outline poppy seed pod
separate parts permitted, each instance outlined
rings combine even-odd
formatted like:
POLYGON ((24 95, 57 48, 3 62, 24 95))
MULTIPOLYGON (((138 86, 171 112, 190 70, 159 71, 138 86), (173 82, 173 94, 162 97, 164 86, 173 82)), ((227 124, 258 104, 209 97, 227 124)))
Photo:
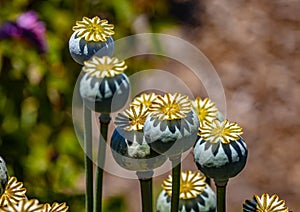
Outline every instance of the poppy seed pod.
MULTIPOLYGON (((205 176, 201 176, 199 172, 186 171, 181 173, 181 179, 179 201, 179 211, 182 212, 198 211, 209 212, 216 212, 216 195, 210 187, 205 181, 206 177, 205 176)), ((164 180, 162 185, 163 191, 159 194, 156 207, 158 212, 169 212, 171 207, 172 185, 172 176, 169 176, 168 179, 164 180)))
POLYGON ((5 192, 6 186, 8 182, 8 173, 7 169, 6 164, 2 157, 0 157, 0 196, 5 192))
POLYGON ((45 212, 53 212, 51 211, 56 212, 54 211, 61 212, 68 212, 69 206, 66 205, 66 203, 60 203, 54 202, 54 204, 53 202, 51 206, 49 203, 43 204, 43 208, 42 211, 45 212))
POLYGON ((275 194, 271 196, 269 194, 265 193, 262 196, 254 195, 252 199, 250 200, 246 200, 244 204, 243 205, 243 212, 287 212, 289 211, 285 204, 285 201, 279 199, 278 195, 275 194))
POLYGON ((107 113, 114 112, 122 108, 126 104, 129 94, 130 88, 129 81, 127 77, 123 72, 127 67, 124 61, 120 61, 116 58, 112 58, 105 56, 101 58, 95 56, 90 60, 85 62, 83 69, 84 74, 80 81, 80 94, 83 100, 87 107, 94 111, 101 113, 107 113))
POLYGON ((13 176, 14 177, 9 177, 8 182, 6 186, 5 191, 0 198, 0 208, 4 206, 6 206, 10 204, 16 204, 23 199, 27 199, 26 194, 26 188, 23 187, 23 183, 22 182, 18 182, 17 178, 13 176))
POLYGON ((76 62, 82 65, 88 60, 93 56, 103 57, 104 56, 112 56, 114 48, 114 39, 110 36, 114 34, 113 28, 115 27, 111 24, 108 24, 108 21, 104 19, 102 20, 97 16, 91 19, 84 17, 82 21, 77 21, 75 26, 73 27, 73 31, 74 31, 69 40, 69 50, 72 57, 76 62))
POLYGON ((226 120, 222 122, 216 119, 210 123, 205 121, 205 124, 199 128, 199 139, 194 147, 194 158, 199 170, 209 177, 212 178, 217 182, 222 182, 226 183, 228 179, 237 175, 244 167, 246 163, 247 157, 247 148, 246 144, 240 135, 242 134, 242 129, 235 123, 231 123, 226 120))
POLYGON ((112 154, 116 162, 122 167, 128 170, 134 171, 138 171, 142 172, 149 171, 161 166, 166 160, 166 157, 157 153, 152 150, 145 140, 144 136, 142 131, 130 131, 132 132, 125 131, 119 128, 116 128, 113 133, 111 140, 110 146, 112 151, 112 154))
POLYGON ((8 211, 29 212, 29 211, 32 212, 44 211, 43 208, 43 204, 40 204, 38 200, 36 199, 29 199, 26 198, 22 199, 16 204, 15 205, 10 203, 0 211, 8 211))
POLYGON ((158 154, 152 150, 146 141, 142 131, 146 117, 148 113, 148 108, 143 104, 139 104, 138 106, 130 104, 130 107, 121 113, 118 114, 116 118, 116 122, 117 127, 114 131, 111 140, 110 147, 111 145, 112 154, 115 160, 119 165, 128 170, 143 172, 150 171, 162 165, 166 161, 166 157, 158 154))
POLYGON ((199 121, 197 115, 192 108, 190 101, 187 96, 176 93, 172 95, 168 93, 163 96, 158 96, 153 102, 150 108, 150 113, 147 117, 145 122, 144 131, 145 136, 147 141, 153 150, 161 154, 164 154, 170 157, 175 157, 179 155, 193 146, 197 138, 197 133, 199 125, 199 121))

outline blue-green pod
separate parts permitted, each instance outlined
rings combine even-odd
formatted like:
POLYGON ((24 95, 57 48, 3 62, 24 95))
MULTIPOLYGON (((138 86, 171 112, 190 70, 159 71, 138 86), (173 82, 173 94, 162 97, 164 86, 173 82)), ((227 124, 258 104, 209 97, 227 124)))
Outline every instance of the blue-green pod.
POLYGON ((207 123, 203 126, 200 129, 198 140, 194 147, 194 159, 199 170, 204 173, 207 177, 214 178, 215 181, 225 182, 229 179, 237 175, 244 167, 246 163, 247 159, 248 152, 246 143, 240 135, 242 133, 242 129, 235 123, 230 123, 226 120, 220 122, 219 120, 215 120, 211 123, 207 123))
POLYGON ((265 193, 260 196, 256 195, 255 194, 251 200, 246 200, 244 204, 243 205, 243 212, 258 212, 256 211, 263 212, 289 212, 289 210, 285 203, 285 201, 280 199, 277 194, 270 195, 267 193, 265 193))
MULTIPOLYGON (((181 179, 179 201, 179 212, 216 212, 216 196, 214 192, 211 188, 205 181, 206 177, 205 176, 201 176, 199 172, 186 171, 181 173, 181 179)), ((172 179, 170 175, 169 178, 163 181, 162 185, 163 189, 157 198, 157 202, 156 206, 157 212, 169 212, 171 208, 172 183, 172 179)))
POLYGON ((8 173, 7 169, 6 164, 2 157, 0 157, 0 196, 5 192, 6 186, 8 182, 8 173))
POLYGON ((118 164, 122 167, 128 170, 134 171, 138 171, 142 172, 151 171, 156 168, 162 165, 166 160, 166 156, 160 155, 153 151, 147 143, 144 136, 142 131, 137 131, 135 130, 131 131, 127 131, 117 127, 114 131, 112 136, 110 145, 113 157, 118 164))
POLYGON ((187 117, 177 120, 160 120, 150 115, 146 118, 144 129, 145 136, 148 142, 152 149, 161 154, 164 154, 168 156, 175 156, 180 154, 186 151, 192 147, 195 143, 197 139, 197 133, 199 125, 199 121, 197 116, 193 109, 185 116, 187 117))
POLYGON ((90 60, 92 56, 96 56, 100 57, 105 56, 112 56, 114 51, 114 41, 112 37, 109 37, 106 42, 98 41, 87 41, 83 38, 77 36, 78 32, 74 32, 71 36, 69 40, 69 51, 72 58, 78 63, 82 65, 84 64, 84 61, 90 60))
POLYGON ((100 57, 107 56, 111 57, 113 55, 114 47, 114 41, 112 37, 111 37, 114 33, 113 28, 115 27, 111 24, 108 24, 108 21, 104 19, 100 19, 98 16, 92 17, 94 18, 83 17, 82 21, 76 21, 76 25, 72 27, 73 31, 74 31, 69 40, 69 50, 72 57, 75 61, 82 65, 88 60, 94 56, 100 57))
POLYGON ((117 111, 121 109, 126 103, 128 99, 130 91, 130 86, 128 77, 124 73, 110 77, 98 78, 94 76, 91 76, 87 73, 85 73, 80 81, 80 94, 86 106, 92 110, 101 113, 108 113, 117 111))
POLYGON ((127 68, 124 61, 121 61, 114 57, 112 58, 107 56, 101 57, 93 56, 89 61, 85 61, 82 69, 84 74, 80 80, 79 90, 82 98, 86 106, 92 110, 101 113, 107 113, 114 112, 122 108, 126 103, 129 96, 130 88, 129 78, 122 72, 127 68))

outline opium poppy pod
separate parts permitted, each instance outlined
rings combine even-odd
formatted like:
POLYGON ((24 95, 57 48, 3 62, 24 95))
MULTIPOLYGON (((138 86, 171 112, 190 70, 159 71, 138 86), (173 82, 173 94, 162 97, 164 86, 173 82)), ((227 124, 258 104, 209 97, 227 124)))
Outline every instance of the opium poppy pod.
POLYGON ((110 145, 112 152, 112 154, 116 162, 122 167, 128 170, 135 171, 139 171, 141 172, 146 171, 150 171, 156 168, 161 166, 166 160, 165 156, 159 154, 152 150, 145 140, 144 136, 142 131, 125 131, 119 128, 116 128, 112 136, 110 145))
POLYGON ((0 157, 0 196, 4 193, 6 186, 8 182, 8 173, 7 169, 6 164, 2 157, 0 157))
MULTIPOLYGON (((2 210, 2 207, 9 205, 14 205, 18 204, 21 200, 23 200, 27 199, 26 194, 26 188, 23 187, 23 183, 18 181, 16 177, 12 176, 13 177, 8 177, 8 181, 6 187, 5 185, 5 190, 3 194, 0 197, 0 207, 2 210)), ((11 211, 15 211, 17 209, 15 209, 11 211)))
POLYGON ((287 212, 289 211, 286 205, 284 200, 280 200, 278 196, 278 195, 275 194, 271 196, 269 194, 265 193, 260 196, 256 195, 255 194, 251 200, 246 200, 244 204, 243 205, 243 212, 287 212))
MULTIPOLYGON (((186 171, 181 173, 181 179, 179 201, 179 211, 182 212, 200 211, 203 212, 216 212, 216 196, 214 192, 211 188, 205 181, 206 177, 199 174, 199 172, 186 171)), ((156 207, 158 212, 169 212, 171 208, 172 184, 172 176, 170 175, 167 179, 163 181, 162 188, 163 186, 163 191, 159 194, 156 207)))
POLYGON ((72 57, 79 64, 83 65, 85 61, 89 60, 92 56, 96 56, 100 57, 105 56, 112 56, 114 49, 114 39, 110 36, 114 34, 113 28, 115 27, 111 24, 108 24, 108 20, 102 19, 102 20, 97 16, 91 19, 84 17, 82 21, 77 21, 75 26, 73 28, 74 31, 69 40, 69 50, 72 57))
POLYGON ((107 113, 114 112, 122 108, 126 104, 129 94, 130 90, 130 86, 129 81, 127 77, 123 72, 127 67, 124 61, 120 61, 116 58, 112 58, 105 56, 101 58, 95 56, 90 60, 85 62, 83 69, 84 74, 80 81, 80 94, 82 98, 87 107, 94 111, 102 113, 107 113))
POLYGON ((114 131, 111 140, 110 147, 111 145, 112 154, 116 162, 122 167, 128 170, 143 172, 150 171, 162 165, 166 161, 166 157, 158 154, 152 150, 146 141, 142 130, 144 122, 148 112, 148 110, 146 106, 142 104, 138 106, 131 105, 130 108, 117 115, 115 124, 116 123, 117 127, 114 131))
POLYGON ((179 155, 193 146, 196 141, 197 137, 197 133, 199 125, 199 121, 197 115, 192 108, 190 101, 187 96, 176 93, 172 95, 168 93, 163 96, 158 96, 150 108, 150 113, 147 117, 145 122, 144 131, 145 136, 149 144, 153 150, 161 154, 164 154, 170 157, 179 155))
POLYGON ((194 147, 194 158, 199 170, 209 177, 217 181, 226 183, 228 179, 237 175, 244 167, 246 163, 247 157, 247 148, 246 144, 240 135, 242 133, 242 129, 235 123, 231 123, 226 120, 222 122, 215 120, 211 122, 212 123, 207 122, 199 128, 199 139, 194 147))

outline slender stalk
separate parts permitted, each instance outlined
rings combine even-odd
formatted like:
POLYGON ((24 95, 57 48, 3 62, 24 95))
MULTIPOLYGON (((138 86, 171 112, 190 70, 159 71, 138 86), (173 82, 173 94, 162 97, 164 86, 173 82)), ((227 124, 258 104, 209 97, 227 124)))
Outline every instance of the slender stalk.
POLYGON ((103 170, 105 162, 106 150, 106 144, 107 138, 108 126, 110 122, 111 119, 109 114, 101 114, 99 117, 100 126, 100 130, 99 141, 97 166, 96 175, 96 198, 94 212, 101 212, 102 210, 102 201, 103 183, 103 170))
POLYGON ((180 186, 181 168, 181 155, 177 156, 179 157, 174 158, 170 158, 170 159, 172 163, 172 188, 171 205, 171 212, 178 212, 179 204, 180 186))
POLYGON ((92 212, 93 210, 93 161, 91 160, 92 154, 92 127, 91 112, 85 105, 84 107, 84 138, 85 158, 85 166, 86 184, 86 188, 85 199, 86 203, 85 204, 86 212, 92 212))
POLYGON ((142 200, 142 212, 152 212, 153 210, 153 200, 152 181, 153 171, 148 171, 150 172, 137 172, 137 175, 139 179, 140 184, 140 188, 142 200))
POLYGON ((226 212, 226 191, 227 181, 225 182, 216 182, 215 180, 215 184, 217 189, 217 212, 226 212))

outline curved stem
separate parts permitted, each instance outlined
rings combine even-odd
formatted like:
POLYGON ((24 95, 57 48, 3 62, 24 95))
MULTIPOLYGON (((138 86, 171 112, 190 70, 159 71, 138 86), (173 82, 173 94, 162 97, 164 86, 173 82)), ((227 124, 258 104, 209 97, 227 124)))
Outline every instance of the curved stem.
POLYGON ((215 180, 215 184, 217 189, 217 212, 226 212, 226 191, 227 181, 225 182, 216 182, 215 180))
POLYGON ((170 159, 172 163, 172 188, 171 205, 171 212, 178 212, 179 204, 180 187, 181 163, 181 155, 177 156, 179 157, 174 158, 170 158, 170 159))
POLYGON ((109 124, 111 119, 109 114, 101 114, 99 117, 100 126, 100 130, 99 141, 97 166, 96 175, 96 197, 95 208, 94 212, 101 212, 102 210, 102 202, 103 182, 103 170, 105 162, 106 150, 106 143, 107 139, 108 127, 109 124))
POLYGON ((91 112, 85 105, 84 107, 84 138, 85 158, 85 166, 86 184, 86 188, 85 199, 86 203, 85 204, 86 212, 92 212, 93 210, 93 163, 90 157, 92 157, 92 127, 91 112))
POLYGON ((142 201, 142 212, 152 212, 153 210, 153 200, 152 181, 153 171, 148 171, 150 172, 137 172, 137 175, 139 179, 140 184, 140 188, 142 201))

